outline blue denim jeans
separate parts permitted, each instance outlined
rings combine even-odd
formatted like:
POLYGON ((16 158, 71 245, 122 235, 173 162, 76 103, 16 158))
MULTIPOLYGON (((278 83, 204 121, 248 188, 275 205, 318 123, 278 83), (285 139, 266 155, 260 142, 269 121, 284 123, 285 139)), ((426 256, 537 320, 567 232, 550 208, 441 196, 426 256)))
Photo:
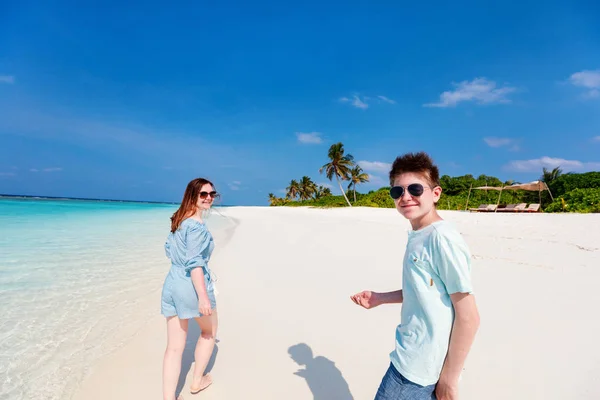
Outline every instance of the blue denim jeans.
POLYGON ((385 375, 382 380, 376 395, 375 400, 436 400, 435 391, 436 384, 428 386, 421 386, 408 380, 398 372, 391 363, 385 375))

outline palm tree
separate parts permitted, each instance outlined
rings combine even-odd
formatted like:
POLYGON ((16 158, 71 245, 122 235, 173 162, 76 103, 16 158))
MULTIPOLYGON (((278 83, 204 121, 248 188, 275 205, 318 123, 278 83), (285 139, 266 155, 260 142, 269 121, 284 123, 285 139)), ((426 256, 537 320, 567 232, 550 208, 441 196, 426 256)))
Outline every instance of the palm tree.
POLYGON ((327 178, 331 181, 334 175, 335 176, 343 196, 350 207, 352 206, 347 197, 341 185, 341 180, 345 180, 349 179, 350 170, 354 164, 353 157, 351 154, 344 155, 343 143, 339 142, 330 146, 328 156, 331 161, 320 168, 318 173, 326 172, 327 178))
POLYGON ((299 183, 299 193, 298 193, 301 201, 310 199, 312 197, 316 190, 316 184, 312 181, 310 177, 306 176, 303 176, 299 183))
POLYGON ((331 191, 329 187, 325 187, 321 185, 319 185, 316 189, 314 195, 315 200, 322 198, 322 197, 331 196, 331 191))
POLYGON ((287 198, 294 199, 299 195, 300 191, 300 187, 299 183, 295 180, 291 180, 290 184, 291 185, 286 188, 287 193, 286 194, 287 198))
POLYGON ((356 185, 362 183, 369 182, 369 175, 363 172, 362 168, 358 165, 350 170, 350 183, 348 186, 348 190, 353 186, 354 202, 356 202, 356 185))
POLYGON ((273 193, 270 193, 268 194, 269 198, 269 202, 270 206, 274 206, 278 199, 277 198, 273 193))
POLYGON ((555 168, 550 171, 544 167, 543 170, 542 176, 540 178, 543 182, 548 183, 549 183, 555 180, 561 175, 562 175, 563 171, 558 167, 555 168))

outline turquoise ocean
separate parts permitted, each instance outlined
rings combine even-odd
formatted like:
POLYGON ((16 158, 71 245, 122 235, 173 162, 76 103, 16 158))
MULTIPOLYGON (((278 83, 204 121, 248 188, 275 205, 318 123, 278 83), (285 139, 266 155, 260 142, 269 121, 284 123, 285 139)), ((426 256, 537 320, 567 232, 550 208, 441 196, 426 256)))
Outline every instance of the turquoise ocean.
MULTIPOLYGON (((95 360, 115 350, 138 332, 148 318, 160 313, 160 292, 163 280, 170 266, 163 247, 170 225, 170 217, 178 206, 168 204, 100 201, 1 198, 0 203, 0 334, 0 399, 69 399, 95 360)), ((217 212, 212 212, 205 222, 212 231, 222 228, 228 221, 217 212)))

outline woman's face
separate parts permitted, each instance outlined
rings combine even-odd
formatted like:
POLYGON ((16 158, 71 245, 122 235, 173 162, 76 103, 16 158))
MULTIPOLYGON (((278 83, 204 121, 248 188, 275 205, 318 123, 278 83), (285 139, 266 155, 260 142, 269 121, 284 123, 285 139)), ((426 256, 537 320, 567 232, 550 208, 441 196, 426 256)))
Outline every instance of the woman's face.
POLYGON ((199 210, 208 210, 212 206, 214 199, 217 194, 212 185, 210 184, 204 184, 201 189, 197 201, 197 206, 199 210))

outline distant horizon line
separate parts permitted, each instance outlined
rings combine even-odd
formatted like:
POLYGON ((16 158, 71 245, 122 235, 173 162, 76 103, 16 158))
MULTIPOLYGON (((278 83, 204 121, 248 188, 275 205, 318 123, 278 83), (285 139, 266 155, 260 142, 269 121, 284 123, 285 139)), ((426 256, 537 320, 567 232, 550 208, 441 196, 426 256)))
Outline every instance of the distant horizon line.
POLYGON ((175 205, 180 204, 180 202, 157 201, 143 200, 136 200, 114 199, 91 198, 81 197, 55 196, 32 195, 16 194, 4 194, 0 193, 0 199, 5 198, 17 198, 38 199, 61 200, 69 200, 92 201, 117 202, 136 203, 164 204, 175 205))
MULTIPOLYGON (((52 200, 66 200, 89 201, 114 202, 127 203, 159 204, 172 205, 180 205, 180 202, 155 201, 145 200, 135 200, 113 199, 88 198, 82 197, 53 196, 30 195, 26 195, 4 194, 0 193, 0 200, 9 198, 12 199, 20 199, 18 198, 27 199, 52 200)), ((213 207, 233 207, 233 205, 222 204, 224 205, 213 205, 213 207)))

